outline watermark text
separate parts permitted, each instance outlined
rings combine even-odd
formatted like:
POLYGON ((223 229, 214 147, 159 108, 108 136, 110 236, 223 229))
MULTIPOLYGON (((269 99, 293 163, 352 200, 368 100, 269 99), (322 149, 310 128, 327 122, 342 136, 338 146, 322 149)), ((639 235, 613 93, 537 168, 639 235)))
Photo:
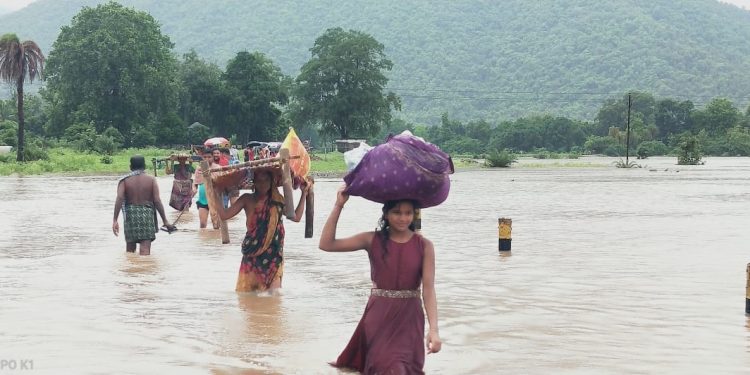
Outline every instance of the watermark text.
POLYGON ((34 370, 34 361, 31 359, 0 359, 0 371, 25 370, 34 370))

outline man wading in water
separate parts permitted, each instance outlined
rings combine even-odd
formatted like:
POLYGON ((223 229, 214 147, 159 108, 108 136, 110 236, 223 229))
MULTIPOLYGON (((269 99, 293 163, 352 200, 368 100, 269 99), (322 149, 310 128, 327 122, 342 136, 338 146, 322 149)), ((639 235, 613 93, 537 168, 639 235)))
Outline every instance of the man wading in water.
POLYGON ((175 227, 168 223, 162 203, 160 199, 158 186, 155 178, 145 173, 145 158, 140 155, 133 155, 130 160, 131 173, 121 178, 118 184, 117 197, 115 202, 112 229, 115 236, 119 236, 119 226, 118 219, 121 208, 124 215, 124 229, 127 252, 135 252, 136 244, 140 244, 139 255, 150 255, 151 242, 155 239, 155 234, 158 230, 155 209, 160 214, 162 221, 168 232, 174 231, 175 227))

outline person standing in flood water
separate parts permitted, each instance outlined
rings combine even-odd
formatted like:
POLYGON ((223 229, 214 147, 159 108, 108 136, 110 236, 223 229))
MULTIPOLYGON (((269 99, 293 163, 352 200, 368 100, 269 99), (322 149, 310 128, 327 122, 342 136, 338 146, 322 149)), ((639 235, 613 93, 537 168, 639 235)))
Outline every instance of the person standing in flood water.
POLYGON ((195 172, 195 168, 193 167, 188 155, 178 155, 175 157, 177 160, 177 164, 173 167, 174 181, 169 203, 171 207, 179 211, 188 210, 191 204, 193 193, 192 184, 193 186, 193 173, 195 172))
POLYGON ((156 212, 158 212, 166 229, 170 232, 176 230, 174 226, 168 223, 162 203, 159 196, 159 191, 156 179, 145 172, 145 158, 140 155, 135 155, 130 158, 130 166, 131 172, 118 181, 117 194, 115 202, 112 229, 115 236, 119 236, 119 212, 123 210, 126 247, 126 252, 135 252, 136 245, 140 245, 139 255, 150 255, 151 242, 155 240, 155 235, 158 230, 156 212))
POLYGON ((242 242, 241 249, 243 254, 236 286, 236 292, 253 292, 274 291, 281 287, 284 267, 283 251, 285 231, 282 219, 282 215, 295 222, 300 222, 304 210, 306 197, 313 185, 308 184, 303 190, 297 208, 293 209, 292 179, 290 175, 282 176, 280 170, 270 169, 255 171, 253 180, 254 190, 252 194, 246 193, 241 196, 227 208, 219 207, 218 212, 221 220, 228 220, 244 210, 246 217, 246 234, 242 242), (283 196, 278 192, 279 180, 283 188, 283 196))
MULTIPOLYGON (((213 229, 219 229, 218 214, 209 210, 206 188, 203 175, 203 172, 200 166, 199 166, 195 173, 195 178, 194 182, 193 195, 197 195, 196 205, 199 212, 199 227, 202 229, 206 228, 210 213, 213 229)), ((211 152, 207 149, 204 149, 201 155, 203 159, 207 162, 210 168, 213 168, 214 163, 214 159, 211 152)))
POLYGON ((348 199, 344 186, 339 189, 334 207, 323 229, 319 244, 321 250, 331 252, 347 252, 359 250, 367 250, 370 262, 373 287, 363 315, 351 339, 336 361, 330 364, 336 367, 354 369, 365 374, 424 374, 425 344, 427 353, 438 353, 441 349, 441 341, 438 330, 436 293, 434 287, 435 259, 433 243, 414 231, 413 221, 416 204, 410 200, 395 200, 386 202, 383 207, 378 231, 363 232, 347 238, 336 238, 336 229, 341 212, 348 199), (424 315, 420 293, 423 300, 429 326, 428 335, 424 336, 424 315))

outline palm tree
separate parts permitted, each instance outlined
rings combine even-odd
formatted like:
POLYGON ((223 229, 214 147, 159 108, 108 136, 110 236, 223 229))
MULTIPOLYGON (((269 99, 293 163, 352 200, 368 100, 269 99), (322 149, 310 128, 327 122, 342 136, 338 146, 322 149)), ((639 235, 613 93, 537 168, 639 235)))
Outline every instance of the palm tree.
POLYGON ((0 37, 0 80, 5 81, 15 86, 17 94, 17 110, 18 130, 17 161, 24 161, 24 115, 23 108, 24 92, 23 87, 27 75, 31 83, 38 76, 42 79, 43 67, 45 58, 37 44, 32 41, 28 41, 20 42, 19 38, 15 34, 9 33, 0 37))

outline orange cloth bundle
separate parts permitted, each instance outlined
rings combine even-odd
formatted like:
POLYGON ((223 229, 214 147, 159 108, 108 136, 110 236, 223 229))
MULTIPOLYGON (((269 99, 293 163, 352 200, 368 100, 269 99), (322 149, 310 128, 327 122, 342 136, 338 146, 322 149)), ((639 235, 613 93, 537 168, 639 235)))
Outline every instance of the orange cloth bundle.
POLYGON ((305 177, 309 174, 310 168, 310 157, 302 142, 301 142, 293 128, 290 127, 290 131, 283 142, 280 148, 285 148, 289 150, 289 154, 293 156, 299 156, 299 158, 289 160, 290 169, 295 176, 305 177))

